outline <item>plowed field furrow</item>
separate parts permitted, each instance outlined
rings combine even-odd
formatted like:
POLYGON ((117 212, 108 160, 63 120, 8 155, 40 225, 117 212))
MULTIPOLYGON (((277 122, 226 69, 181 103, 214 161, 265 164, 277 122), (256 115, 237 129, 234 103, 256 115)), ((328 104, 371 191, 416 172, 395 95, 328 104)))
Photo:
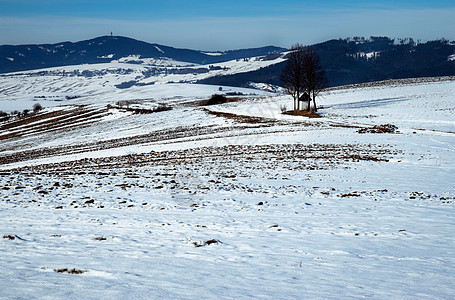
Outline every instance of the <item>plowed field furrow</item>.
POLYGON ((277 167, 292 170, 298 170, 302 169, 309 170, 319 169, 324 170, 332 169, 341 166, 346 169, 349 162, 368 161, 378 162, 387 161, 392 157, 400 155, 399 151, 384 148, 379 145, 365 144, 340 145, 334 144, 316 144, 312 145, 292 144, 284 144, 282 145, 259 145, 255 146, 243 145, 232 145, 220 147, 203 147, 183 150, 155 152, 140 154, 111 157, 84 159, 74 161, 27 167, 11 171, 32 172, 54 172, 86 170, 99 170, 117 168, 123 168, 129 166, 139 167, 144 165, 153 166, 168 166, 209 164, 215 162, 225 164, 229 164, 235 161, 240 161, 244 164, 250 165, 249 169, 253 168, 268 169, 273 169, 277 167))
POLYGON ((75 109, 70 109, 72 110, 64 110, 56 111, 34 115, 29 116, 25 118, 22 118, 8 122, 0 127, 0 131, 8 130, 13 129, 18 129, 29 124, 32 124, 39 121, 45 122, 59 117, 63 119, 65 115, 72 115, 75 109))
POLYGON ((9 131, 5 134, 2 135, 0 130, 0 140, 23 136, 28 136, 34 134, 40 134, 57 131, 68 128, 70 126, 74 126, 83 125, 88 122, 91 123, 107 114, 107 109, 88 110, 86 109, 77 109, 70 111, 66 111, 60 114, 55 114, 51 113, 29 118, 16 122, 8 124, 3 127, 9 131), (39 120, 39 122, 35 121, 39 120))
POLYGON ((232 128, 220 127, 216 127, 214 124, 209 126, 201 127, 179 127, 167 130, 158 131, 152 132, 148 134, 136 136, 94 142, 81 144, 52 147, 23 151, 11 154, 0 156, 0 164, 8 164, 10 163, 24 161, 47 157, 58 156, 108 149, 132 145, 150 143, 154 142, 199 136, 224 132, 232 130, 232 128))
POLYGON ((84 117, 80 118, 77 117, 73 118, 69 118, 59 123, 54 126, 47 124, 37 127, 32 128, 28 131, 21 135, 24 136, 56 132, 64 130, 73 129, 76 127, 80 128, 96 122, 102 117, 106 115, 106 111, 100 111, 89 114, 84 117))

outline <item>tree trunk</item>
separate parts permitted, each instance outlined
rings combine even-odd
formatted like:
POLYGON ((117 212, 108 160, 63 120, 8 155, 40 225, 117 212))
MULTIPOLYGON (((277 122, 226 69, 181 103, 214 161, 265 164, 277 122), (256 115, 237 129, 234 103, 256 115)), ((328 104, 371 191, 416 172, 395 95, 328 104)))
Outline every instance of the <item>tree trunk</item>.
POLYGON ((311 98, 310 94, 311 96, 311 91, 308 91, 308 95, 307 102, 308 100, 307 105, 307 111, 310 112, 311 112, 311 98))
MULTIPOLYGON (((297 99, 296 97, 297 101, 297 110, 299 110, 299 105, 300 107, 299 101, 300 103, 299 98, 300 100, 300 94, 298 90, 297 92, 297 99)), ((295 112, 296 108, 294 105, 294 110, 295 112)))
POLYGON ((316 99, 314 92, 313 93, 313 97, 314 111, 316 114, 317 110, 316 104, 315 97, 316 99))

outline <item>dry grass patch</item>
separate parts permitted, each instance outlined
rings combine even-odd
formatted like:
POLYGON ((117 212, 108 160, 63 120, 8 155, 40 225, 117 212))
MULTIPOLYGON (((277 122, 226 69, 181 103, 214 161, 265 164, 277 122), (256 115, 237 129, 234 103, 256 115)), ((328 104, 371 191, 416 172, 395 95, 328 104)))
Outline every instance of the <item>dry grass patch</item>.
POLYGON ((212 240, 208 240, 203 242, 193 242, 193 245, 196 247, 200 247, 207 246, 213 244, 218 244, 219 242, 219 241, 215 239, 210 239, 212 240))
POLYGON ((396 133, 398 128, 395 125, 391 124, 382 124, 380 125, 376 125, 370 128, 363 128, 358 130, 357 132, 362 134, 365 133, 372 133, 376 134, 381 133, 396 133))
POLYGON ((87 271, 80 270, 73 268, 71 269, 65 268, 61 269, 55 269, 52 271, 59 273, 77 274, 81 274, 87 272, 87 271))
POLYGON ((208 109, 204 108, 202 110, 207 113, 215 116, 233 120, 240 123, 248 123, 252 124, 267 123, 274 123, 278 122, 276 120, 259 117, 248 116, 244 115, 240 115, 231 113, 223 112, 212 111, 208 109))
POLYGON ((286 111, 282 112, 282 114, 296 116, 302 116, 310 118, 321 118, 321 116, 315 112, 309 112, 305 110, 292 110, 290 111, 286 111))

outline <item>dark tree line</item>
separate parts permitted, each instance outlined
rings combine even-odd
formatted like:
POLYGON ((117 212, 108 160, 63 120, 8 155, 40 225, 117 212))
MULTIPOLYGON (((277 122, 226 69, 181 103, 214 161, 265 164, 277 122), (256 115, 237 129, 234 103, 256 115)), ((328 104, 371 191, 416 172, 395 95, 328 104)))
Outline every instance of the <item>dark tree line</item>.
POLYGON ((325 70, 321 64, 319 56, 313 48, 309 47, 305 47, 297 43, 291 47, 287 63, 282 72, 281 76, 281 80, 285 89, 294 99, 294 110, 300 110, 300 102, 305 101, 307 102, 306 110, 309 112, 317 112, 316 98, 322 88, 326 86, 328 82, 325 70), (313 103, 313 111, 311 108, 311 100, 313 103))

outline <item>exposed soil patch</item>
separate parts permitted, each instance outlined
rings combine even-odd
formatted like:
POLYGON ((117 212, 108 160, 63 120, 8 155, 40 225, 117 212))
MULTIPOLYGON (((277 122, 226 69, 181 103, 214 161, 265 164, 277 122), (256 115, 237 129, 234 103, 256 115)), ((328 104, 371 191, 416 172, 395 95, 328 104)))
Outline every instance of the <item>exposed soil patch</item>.
POLYGON ((218 240, 214 239, 210 239, 210 240, 199 242, 193 242, 193 245, 196 247, 200 247, 207 246, 213 244, 218 244, 219 242, 218 240))
POLYGON ((71 269, 65 268, 61 269, 55 269, 52 271, 59 273, 77 274, 81 274, 87 272, 87 271, 80 270, 73 268, 71 269))
POLYGON ((215 116, 233 120, 236 122, 243 123, 248 123, 255 124, 262 123, 271 124, 278 123, 278 121, 274 119, 270 119, 259 117, 248 116, 244 115, 240 115, 231 113, 223 112, 212 111, 205 108, 203 108, 203 111, 207 113, 215 116))
POLYGON ((380 125, 376 125, 370 128, 363 128, 358 130, 357 132, 362 134, 365 133, 371 133, 375 134, 384 133, 396 133, 398 128, 395 125, 391 124, 382 124, 380 125))
POLYGON ((361 195, 355 192, 351 193, 348 193, 342 194, 339 196, 343 198, 346 197, 360 197, 361 195))
POLYGON ((292 111, 288 111, 282 112, 282 114, 296 116, 302 116, 310 118, 320 118, 322 117, 318 114, 314 112, 309 112, 306 110, 290 110, 292 111))
MULTIPOLYGON (((386 162, 393 156, 398 155, 400 152, 386 146, 368 144, 364 145, 360 144, 317 144, 309 145, 295 144, 275 145, 232 145, 221 147, 204 147, 173 151, 164 151, 114 157, 84 159, 76 161, 26 167, 10 171, 14 172, 30 172, 34 173, 49 172, 60 172, 64 171, 75 172, 89 168, 93 170, 115 168, 122 168, 130 166, 173 166, 177 165, 190 166, 205 164, 211 164, 215 161, 222 164, 241 163, 253 169, 257 168, 274 169, 278 167, 293 170, 327 170, 336 168, 340 165, 346 168, 350 166, 345 163, 363 161, 386 162)), ((235 174, 226 174, 230 176, 235 174)))

